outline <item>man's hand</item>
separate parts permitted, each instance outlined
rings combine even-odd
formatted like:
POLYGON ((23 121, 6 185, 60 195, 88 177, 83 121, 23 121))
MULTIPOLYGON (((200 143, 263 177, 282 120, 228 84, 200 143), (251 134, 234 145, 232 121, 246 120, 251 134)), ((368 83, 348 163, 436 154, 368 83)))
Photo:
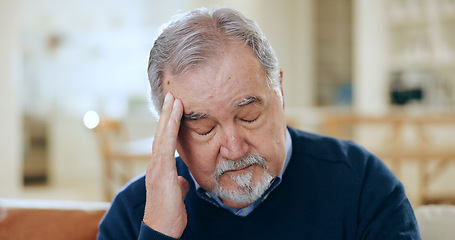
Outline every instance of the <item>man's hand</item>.
POLYGON ((167 93, 164 102, 152 148, 152 158, 147 168, 146 175, 146 204, 143 222, 153 229, 166 235, 175 238, 180 238, 187 224, 187 215, 184 203, 185 197, 189 189, 189 184, 185 179, 177 174, 174 156, 181 119, 183 112, 183 106, 180 100, 173 97, 171 93, 167 93))

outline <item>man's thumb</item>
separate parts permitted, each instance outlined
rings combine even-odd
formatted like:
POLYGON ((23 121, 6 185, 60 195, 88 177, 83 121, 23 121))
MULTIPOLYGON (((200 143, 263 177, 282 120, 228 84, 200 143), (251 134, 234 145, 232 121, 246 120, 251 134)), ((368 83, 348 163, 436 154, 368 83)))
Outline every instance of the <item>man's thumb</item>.
POLYGON ((178 180, 182 193, 182 200, 183 202, 189 190, 189 184, 187 180, 181 176, 178 176, 178 180))

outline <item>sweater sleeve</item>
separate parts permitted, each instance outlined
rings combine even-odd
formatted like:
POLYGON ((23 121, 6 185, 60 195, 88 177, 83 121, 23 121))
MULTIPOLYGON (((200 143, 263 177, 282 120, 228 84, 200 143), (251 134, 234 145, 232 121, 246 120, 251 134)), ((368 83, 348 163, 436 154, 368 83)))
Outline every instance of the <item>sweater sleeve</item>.
POLYGON ((175 238, 170 237, 163 234, 154 230, 146 225, 143 221, 141 224, 141 227, 139 237, 138 239, 143 240, 174 240, 175 238))
POLYGON ((360 198, 358 239, 387 239, 391 240, 420 239, 418 225, 411 205, 405 193, 403 185, 385 165, 376 156, 371 156, 365 163, 364 179, 360 198))

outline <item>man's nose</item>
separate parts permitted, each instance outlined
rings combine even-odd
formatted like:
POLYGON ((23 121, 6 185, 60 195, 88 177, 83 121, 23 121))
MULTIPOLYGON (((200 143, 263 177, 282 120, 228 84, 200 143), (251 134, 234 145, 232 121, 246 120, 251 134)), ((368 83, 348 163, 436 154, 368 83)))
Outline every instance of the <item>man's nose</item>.
POLYGON ((245 139, 245 136, 241 129, 234 127, 230 127, 225 130, 222 136, 221 142, 220 153, 221 157, 234 161, 241 160, 239 159, 243 158, 248 151, 248 145, 245 139))

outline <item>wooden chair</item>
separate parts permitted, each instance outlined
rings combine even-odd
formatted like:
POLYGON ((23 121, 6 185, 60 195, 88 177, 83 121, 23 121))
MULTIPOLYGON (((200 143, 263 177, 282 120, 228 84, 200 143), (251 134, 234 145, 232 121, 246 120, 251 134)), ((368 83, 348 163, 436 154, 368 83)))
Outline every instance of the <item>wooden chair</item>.
POLYGON ((111 201, 118 189, 129 181, 135 175, 132 170, 133 164, 139 162, 143 163, 144 165, 149 161, 151 154, 151 149, 153 138, 146 138, 132 141, 125 137, 125 125, 121 122, 103 118, 99 125, 93 129, 97 138, 98 144, 102 154, 103 164, 103 179, 104 197, 105 201, 111 201))

